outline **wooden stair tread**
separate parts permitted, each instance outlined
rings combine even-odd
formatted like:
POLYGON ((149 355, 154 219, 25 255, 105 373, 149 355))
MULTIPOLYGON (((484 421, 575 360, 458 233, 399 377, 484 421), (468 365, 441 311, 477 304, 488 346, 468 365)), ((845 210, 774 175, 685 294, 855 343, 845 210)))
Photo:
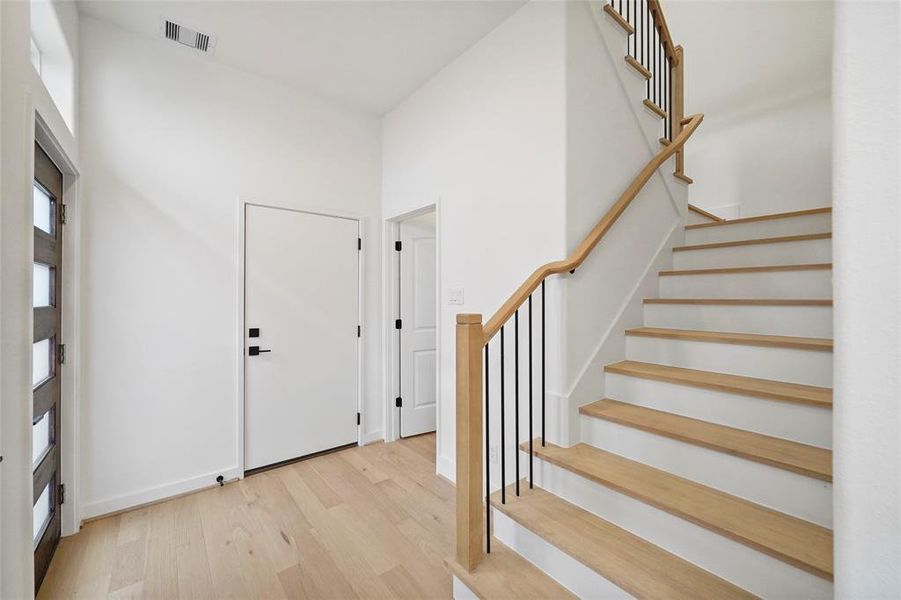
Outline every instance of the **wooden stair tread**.
POLYGON ((682 385, 697 387, 779 401, 783 401, 828 408, 832 408, 832 389, 807 385, 769 380, 715 372, 627 360, 605 366, 605 372, 682 385))
POLYGON ((797 299, 777 298, 647 298, 643 300, 643 304, 684 304, 707 305, 748 305, 771 306, 827 306, 831 307, 833 304, 833 299, 807 299, 801 298, 797 299))
POLYGON ((625 62, 634 69, 644 78, 649 81, 652 77, 651 72, 638 61, 630 55, 625 55, 625 62))
POLYGON ((828 270, 832 269, 832 263, 816 263, 812 264, 778 265, 770 265, 739 267, 708 268, 700 269, 674 270, 668 270, 660 271, 657 275, 666 276, 703 275, 763 272, 798 271, 817 270, 828 270))
POLYGON ((701 208, 689 203, 688 206, 688 210, 706 218, 713 222, 722 222, 726 220, 717 216, 701 208))
POLYGON ((833 340, 825 338, 819 338, 726 332, 716 332, 700 330, 676 329, 652 327, 640 327, 626 330, 626 335, 718 343, 798 349, 820 351, 833 351, 833 340))
POLYGON ((468 572, 453 559, 445 559, 445 566, 479 597, 483 600, 502 599, 517 600, 576 599, 574 595, 534 565, 493 537, 490 554, 486 554, 481 562, 472 572, 468 572))
POLYGON ((704 223, 688 225, 684 229, 696 229, 710 227, 726 226, 736 224, 788 218, 804 216, 832 212, 832 207, 822 207, 822 208, 794 211, 733 219, 728 219, 724 222, 710 223, 704 223))
POLYGON ((665 119, 667 115, 666 111, 658 105, 649 99, 643 100, 643 104, 657 116, 660 118, 665 119))
POLYGON ((501 504, 499 490, 491 496, 492 505, 513 520, 632 595, 639 598, 679 599, 692 600, 699 598, 754 598, 755 596, 653 544, 543 489, 524 486, 521 496, 517 497, 511 484, 507 489, 506 504, 501 504))
POLYGON ((542 447, 539 440, 534 446, 536 456, 553 464, 762 552, 830 581, 833 576, 832 531, 820 526, 748 501, 585 444, 579 444, 570 448, 561 448, 550 443, 542 447))
POLYGON ((828 482, 832 482, 832 452, 826 449, 695 419, 608 399, 604 399, 579 408, 581 414, 637 429, 783 469, 828 482))
POLYGON ((608 14, 626 33, 630 35, 634 33, 634 27, 609 4, 605 4, 603 8, 606 14, 608 14))
POLYGON ((672 252, 679 252, 721 248, 754 245, 758 245, 816 240, 831 239, 832 233, 817 233, 815 234, 809 234, 750 239, 722 242, 687 245, 674 247, 672 252))

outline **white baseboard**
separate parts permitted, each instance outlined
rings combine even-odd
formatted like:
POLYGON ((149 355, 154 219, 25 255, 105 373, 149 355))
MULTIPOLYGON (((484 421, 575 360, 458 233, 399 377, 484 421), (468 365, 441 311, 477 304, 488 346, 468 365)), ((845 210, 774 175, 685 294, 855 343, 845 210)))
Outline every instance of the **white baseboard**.
POLYGON ((241 470, 237 465, 228 468, 204 474, 187 479, 99 501, 85 502, 82 506, 81 519, 92 519, 129 509, 175 497, 216 485, 216 479, 219 475, 223 476, 225 482, 232 481, 244 477, 241 470))
POLYGON ((455 483, 456 469, 454 460, 441 455, 438 455, 436 459, 436 473, 452 483, 455 483))

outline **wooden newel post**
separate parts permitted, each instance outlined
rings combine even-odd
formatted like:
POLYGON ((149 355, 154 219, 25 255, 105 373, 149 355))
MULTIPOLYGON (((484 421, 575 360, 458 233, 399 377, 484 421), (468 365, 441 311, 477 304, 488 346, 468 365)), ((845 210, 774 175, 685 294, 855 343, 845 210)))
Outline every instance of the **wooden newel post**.
MULTIPOLYGON (((680 45, 674 47, 675 64, 672 70, 673 104, 673 113, 672 126, 674 127, 673 138, 675 138, 683 129, 682 121, 685 116, 684 105, 684 62, 683 47, 680 45)), ((677 174, 684 175, 684 146, 677 150, 676 155, 676 164, 675 171, 677 174)))
POLYGON ((484 344, 482 314, 458 314, 456 329, 456 560, 459 565, 470 571, 478 565, 484 555, 483 506, 482 484, 483 478, 481 443, 483 417, 482 412, 482 355, 484 344))

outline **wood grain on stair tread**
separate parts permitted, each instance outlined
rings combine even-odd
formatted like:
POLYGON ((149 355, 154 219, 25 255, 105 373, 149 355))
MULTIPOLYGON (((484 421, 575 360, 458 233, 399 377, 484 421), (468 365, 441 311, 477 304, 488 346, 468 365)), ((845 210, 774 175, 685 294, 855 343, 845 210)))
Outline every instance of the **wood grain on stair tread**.
POLYGON ((701 208, 689 203, 688 206, 688 210, 693 212, 710 220, 714 222, 721 222, 725 220, 721 217, 719 217, 701 208))
POLYGON ((832 482, 832 454, 830 450, 695 419, 608 399, 604 399, 581 407, 580 413, 589 416, 729 454, 783 469, 828 482, 832 482))
POLYGON ((511 486, 507 490, 507 504, 501 504, 498 491, 492 497, 492 505, 516 522, 635 597, 653 599, 748 598, 755 596, 659 547, 540 488, 529 489, 525 485, 521 496, 516 497, 511 486))
POLYGON ((644 99, 643 103, 646 107, 659 117, 662 118, 666 118, 667 114, 665 110, 649 99, 644 99))
POLYGON ((799 210, 801 211, 794 211, 733 219, 727 219, 726 221, 717 223, 703 223, 688 225, 684 228, 689 230, 710 227, 724 226, 736 224, 789 218, 832 212, 832 207, 822 207, 822 208, 799 210))
POLYGON ((828 270, 832 269, 832 263, 816 263, 812 264, 780 265, 771 265, 740 267, 729 267, 697 269, 677 270, 668 270, 660 271, 657 275, 664 276, 706 275, 723 274, 731 274, 763 272, 801 271, 818 270, 828 270))
POLYGON ((681 385, 696 387, 778 401, 790 402, 826 408, 832 408, 832 390, 828 388, 769 380, 729 374, 627 360, 605 366, 605 372, 681 385))
POLYGON ((722 248, 744 246, 805 241, 831 239, 832 233, 821 233, 784 236, 766 238, 750 239, 689 245, 679 246, 673 248, 673 252, 679 252, 722 248))
POLYGON ((833 339, 819 338, 726 332, 648 327, 640 327, 626 330, 626 335, 718 343, 771 347, 788 348, 819 351, 833 351, 833 339))
POLYGON ((687 184, 693 184, 694 182, 692 178, 679 171, 673 173, 674 177, 682 181, 687 184))
POLYGON ((757 298, 647 298, 643 300, 644 304, 705 305, 747 305, 770 306, 833 306, 833 299, 815 299, 757 298))
POLYGON ((666 472, 584 444, 579 444, 570 448, 561 448, 550 443, 543 447, 536 442, 535 454, 540 458, 631 497, 762 552, 818 576, 831 581, 833 576, 832 531, 820 526, 676 476, 666 472))
POLYGON ((483 560, 472 572, 468 572, 454 560, 448 558, 445 562, 448 569, 456 576, 478 597, 484 600, 519 600, 576 599, 574 595, 527 560, 495 539, 492 539, 491 553, 484 556, 483 560))
POLYGON ((603 10, 628 34, 634 34, 634 27, 610 5, 605 3, 603 10))
POLYGON ((633 68, 643 77, 647 80, 651 80, 652 76, 651 72, 633 57, 630 55, 626 55, 625 60, 626 63, 633 68))

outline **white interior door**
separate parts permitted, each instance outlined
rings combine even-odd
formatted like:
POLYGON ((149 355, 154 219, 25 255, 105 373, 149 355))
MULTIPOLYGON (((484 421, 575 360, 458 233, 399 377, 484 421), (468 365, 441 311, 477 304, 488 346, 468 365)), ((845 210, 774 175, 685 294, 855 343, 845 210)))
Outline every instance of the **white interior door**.
POLYGON ((246 205, 245 222, 245 469, 249 470, 344 445, 357 441, 359 284, 358 221, 288 210, 246 205), (258 347, 261 353, 253 355, 252 347, 258 347))
POLYGON ((400 341, 401 376, 401 401, 400 436, 406 437, 436 430, 436 392, 437 356, 436 347, 437 295, 435 212, 409 219, 400 224, 400 234, 402 245, 400 265, 400 311, 402 322, 400 341))

